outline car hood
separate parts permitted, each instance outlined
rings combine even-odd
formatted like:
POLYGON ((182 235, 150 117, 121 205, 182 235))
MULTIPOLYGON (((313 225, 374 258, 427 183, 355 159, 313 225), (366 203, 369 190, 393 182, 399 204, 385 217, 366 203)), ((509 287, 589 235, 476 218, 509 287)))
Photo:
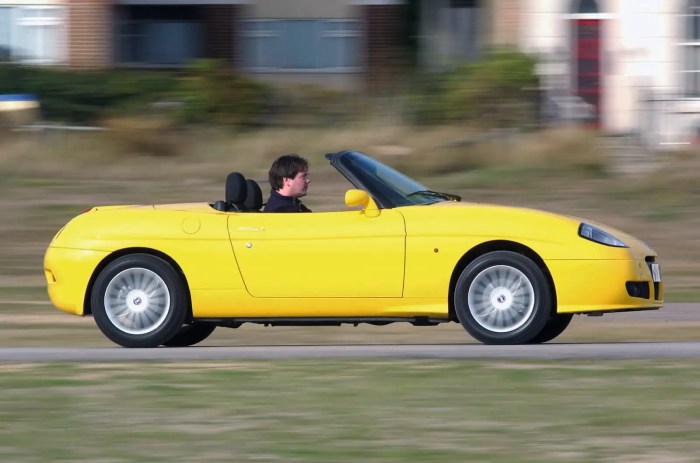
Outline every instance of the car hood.
POLYGON ((621 258, 629 258, 629 250, 637 256, 655 256, 656 254, 651 248, 638 238, 609 226, 577 217, 557 214, 535 209, 488 204, 463 202, 441 202, 426 206, 411 206, 397 209, 405 217, 408 236, 464 236, 481 237, 484 241, 507 240, 523 243, 531 243, 535 248, 539 244, 545 244, 548 249, 558 248, 556 255, 574 258, 608 258, 612 255, 621 258), (592 242, 579 236, 577 232, 582 221, 595 226, 623 241, 630 248, 616 248, 592 242))

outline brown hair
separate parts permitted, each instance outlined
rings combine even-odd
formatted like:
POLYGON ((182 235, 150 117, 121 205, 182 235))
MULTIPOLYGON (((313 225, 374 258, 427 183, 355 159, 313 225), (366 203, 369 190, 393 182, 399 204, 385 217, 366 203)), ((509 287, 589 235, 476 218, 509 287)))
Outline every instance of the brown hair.
POLYGON ((273 190, 280 190, 283 186, 283 178, 293 178, 300 172, 308 171, 308 161, 299 155, 294 153, 290 153, 279 157, 273 163, 268 173, 270 184, 273 190))

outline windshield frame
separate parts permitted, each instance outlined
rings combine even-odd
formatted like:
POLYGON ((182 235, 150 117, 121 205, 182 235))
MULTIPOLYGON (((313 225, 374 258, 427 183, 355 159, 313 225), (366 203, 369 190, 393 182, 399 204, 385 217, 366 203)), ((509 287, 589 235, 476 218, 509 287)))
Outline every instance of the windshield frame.
POLYGON ((417 205, 424 205, 455 200, 459 197, 442 197, 436 192, 425 194, 418 194, 422 192, 431 192, 429 188, 400 172, 363 153, 356 151, 343 151, 336 153, 326 154, 326 159, 351 183, 357 188, 367 191, 377 204, 378 208, 390 208, 417 205))

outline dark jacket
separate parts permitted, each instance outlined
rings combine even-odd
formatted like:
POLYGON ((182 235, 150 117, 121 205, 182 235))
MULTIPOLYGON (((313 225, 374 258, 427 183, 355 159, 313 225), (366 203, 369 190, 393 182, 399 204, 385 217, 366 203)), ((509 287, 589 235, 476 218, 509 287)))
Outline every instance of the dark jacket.
POLYGON ((275 190, 272 190, 269 198, 264 207, 263 212, 311 212, 299 199, 282 195, 275 190))

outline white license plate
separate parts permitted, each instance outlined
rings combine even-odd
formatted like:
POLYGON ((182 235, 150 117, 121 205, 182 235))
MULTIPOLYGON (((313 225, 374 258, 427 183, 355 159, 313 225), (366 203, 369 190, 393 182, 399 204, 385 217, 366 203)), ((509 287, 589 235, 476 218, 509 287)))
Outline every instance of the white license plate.
POLYGON ((661 281, 661 272, 659 264, 655 263, 651 263, 650 266, 652 277, 653 282, 657 283, 661 281))

